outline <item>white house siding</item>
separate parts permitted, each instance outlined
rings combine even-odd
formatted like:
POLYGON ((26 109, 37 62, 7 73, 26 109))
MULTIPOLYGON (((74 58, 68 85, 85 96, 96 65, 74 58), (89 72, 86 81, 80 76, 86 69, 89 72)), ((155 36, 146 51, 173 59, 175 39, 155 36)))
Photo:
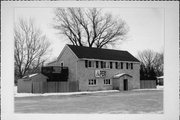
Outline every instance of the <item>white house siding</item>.
MULTIPOLYGON (((132 70, 129 66, 129 69, 126 69, 126 65, 124 64, 127 62, 123 62, 124 66, 123 65, 123 69, 115 69, 115 64, 113 64, 113 69, 108 68, 100 69, 102 68, 86 68, 85 65, 85 61, 83 60, 79 60, 77 64, 77 80, 79 80, 79 87, 80 91, 89 90, 100 90, 109 89, 113 89, 112 80, 112 78, 115 74, 124 73, 131 75, 133 78, 132 77, 132 82, 129 84, 131 89, 141 88, 140 87, 140 75, 139 70, 140 68, 139 63, 136 63, 130 62, 128 63, 133 63, 133 68, 132 70), (106 77, 104 78, 95 78, 95 70, 98 70, 96 69, 105 70, 106 72, 106 77), (96 85, 89 85, 88 82, 89 79, 96 79, 96 85), (104 85, 104 79, 109 79, 111 80, 110 85, 104 85)), ((100 63, 99 66, 100 67, 100 63)))
POLYGON ((71 50, 71 49, 67 47, 69 46, 65 46, 64 50, 62 52, 59 57, 58 61, 57 62, 57 66, 61 66, 60 65, 62 61, 65 67, 68 67, 69 74, 68 79, 70 81, 75 81, 76 79, 76 64, 77 58, 71 50))

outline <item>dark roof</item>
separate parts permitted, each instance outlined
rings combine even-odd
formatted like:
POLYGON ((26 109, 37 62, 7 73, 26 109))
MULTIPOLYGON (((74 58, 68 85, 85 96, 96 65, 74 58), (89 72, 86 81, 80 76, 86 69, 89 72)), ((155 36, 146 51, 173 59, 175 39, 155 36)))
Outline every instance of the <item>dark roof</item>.
POLYGON ((71 50, 75 53, 78 58, 96 59, 107 60, 128 61, 139 62, 139 60, 137 59, 127 51, 114 50, 110 49, 96 48, 84 47, 80 46, 68 45, 71 50))

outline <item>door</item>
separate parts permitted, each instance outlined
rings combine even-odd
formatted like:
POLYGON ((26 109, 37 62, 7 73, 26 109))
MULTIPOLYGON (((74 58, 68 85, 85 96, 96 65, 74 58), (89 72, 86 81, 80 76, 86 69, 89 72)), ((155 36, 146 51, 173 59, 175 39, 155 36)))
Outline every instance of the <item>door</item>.
POLYGON ((128 90, 128 80, 126 79, 125 78, 123 82, 124 90, 124 91, 128 90))

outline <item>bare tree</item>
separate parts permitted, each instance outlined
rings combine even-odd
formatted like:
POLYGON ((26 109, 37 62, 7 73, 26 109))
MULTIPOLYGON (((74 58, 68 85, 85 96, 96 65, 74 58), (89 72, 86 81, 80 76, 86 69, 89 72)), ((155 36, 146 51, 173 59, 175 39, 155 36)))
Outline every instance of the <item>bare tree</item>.
POLYGON ((49 52, 49 48, 50 44, 47 40, 46 36, 42 34, 41 30, 36 28, 34 24, 33 20, 26 20, 20 19, 18 23, 16 25, 15 23, 14 32, 14 36, 15 46, 14 50, 15 54, 14 53, 15 61, 15 73, 16 77, 21 78, 26 74, 30 73, 29 72, 33 73, 36 69, 37 70, 40 65, 47 60, 47 56, 49 52))
POLYGON ((61 32, 59 33, 64 35, 70 40, 73 45, 84 46, 101 48, 106 46, 109 45, 113 45, 117 42, 125 39, 126 35, 128 31, 128 27, 126 23, 121 19, 114 19, 111 14, 103 14, 101 9, 93 8, 56 8, 55 11, 55 15, 54 22, 55 20, 54 28, 60 31, 61 32))
POLYGON ((151 77, 152 72, 154 75, 154 72, 156 76, 160 76, 163 75, 163 53, 158 53, 151 50, 146 50, 142 52, 140 52, 138 53, 138 57, 141 62, 141 73, 143 74, 147 74, 148 77, 150 75, 151 77))

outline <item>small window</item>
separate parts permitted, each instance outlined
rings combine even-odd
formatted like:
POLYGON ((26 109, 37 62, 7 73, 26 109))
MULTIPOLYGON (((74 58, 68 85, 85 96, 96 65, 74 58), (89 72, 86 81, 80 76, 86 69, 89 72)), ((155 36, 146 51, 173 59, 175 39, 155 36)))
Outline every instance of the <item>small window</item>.
POLYGON ((85 60, 85 66, 87 69, 88 65, 88 60, 85 60))
POLYGON ((61 67, 65 66, 64 65, 63 60, 60 64, 61 67))
POLYGON ((121 63, 119 61, 118 65, 118 69, 122 68, 121 67, 121 63))
POLYGON ((110 83, 110 79, 104 79, 104 84, 109 85, 110 83))
POLYGON ((95 68, 94 67, 95 62, 93 61, 91 61, 91 67, 95 68))
POLYGON ((131 63, 131 69, 133 69, 133 63, 131 63))
POLYGON ((112 69, 113 68, 112 63, 111 61, 110 63, 110 69, 112 69))
POLYGON ((118 69, 118 62, 115 62, 115 68, 118 69))
POLYGON ((106 68, 110 68, 110 62, 107 62, 106 64, 106 68))
POLYGON ((96 61, 96 68, 99 68, 99 63, 100 62, 96 61))
POLYGON ((121 62, 121 69, 123 69, 123 62, 121 62))
POLYGON ((89 85, 96 85, 96 79, 89 79, 89 85))
POLYGON ((126 69, 128 69, 128 65, 130 64, 126 63, 126 69))
POLYGON ((103 68, 103 61, 99 62, 101 63, 101 68, 103 68))
POLYGON ((91 67, 91 61, 88 61, 88 67, 91 67))
POLYGON ((103 68, 106 68, 106 62, 103 62, 103 68))

